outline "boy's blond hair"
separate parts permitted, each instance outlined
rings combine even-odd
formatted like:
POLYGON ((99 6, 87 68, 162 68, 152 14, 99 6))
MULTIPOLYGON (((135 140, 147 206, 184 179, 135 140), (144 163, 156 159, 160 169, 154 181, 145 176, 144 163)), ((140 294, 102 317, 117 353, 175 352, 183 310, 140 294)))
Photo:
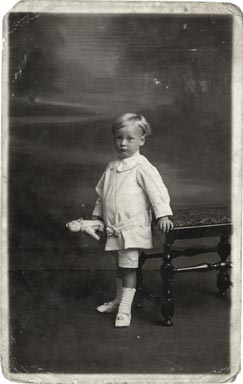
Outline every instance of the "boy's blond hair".
POLYGON ((112 130, 114 134, 117 130, 118 130, 124 127, 129 123, 133 123, 140 127, 145 137, 151 135, 151 128, 144 116, 143 116, 139 114, 130 113, 126 113, 117 118, 114 122, 112 126, 112 130))

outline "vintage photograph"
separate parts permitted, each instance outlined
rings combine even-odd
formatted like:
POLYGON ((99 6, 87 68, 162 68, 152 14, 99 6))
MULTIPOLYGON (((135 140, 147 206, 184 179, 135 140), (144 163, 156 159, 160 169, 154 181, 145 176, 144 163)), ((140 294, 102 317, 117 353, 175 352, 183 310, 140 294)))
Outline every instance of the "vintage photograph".
POLYGON ((4 132, 6 139, 3 152, 5 159, 2 176, 7 181, 4 217, 6 228, 4 247, 7 259, 7 351, 4 369, 12 379, 22 378, 37 381, 49 374, 55 382, 60 377, 98 377, 113 377, 110 382, 135 380, 137 375, 154 382, 163 376, 184 381, 194 374, 201 383, 213 376, 214 382, 222 382, 238 373, 240 355, 233 359, 232 350, 239 351, 239 271, 240 267, 241 199, 235 173, 239 170, 240 155, 234 143, 241 135, 237 117, 237 70, 234 40, 241 14, 231 5, 226 12, 223 6, 164 6, 140 4, 141 9, 110 4, 103 10, 100 6, 70 11, 29 8, 10 11, 4 22, 7 51, 4 58, 7 77, 4 132))

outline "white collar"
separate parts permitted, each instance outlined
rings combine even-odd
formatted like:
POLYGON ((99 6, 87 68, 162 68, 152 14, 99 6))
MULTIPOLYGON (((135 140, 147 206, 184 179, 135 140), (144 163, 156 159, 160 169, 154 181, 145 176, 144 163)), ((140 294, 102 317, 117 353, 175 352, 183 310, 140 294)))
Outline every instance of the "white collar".
POLYGON ((118 173, 119 172, 123 172, 135 167, 138 163, 140 159, 141 156, 138 150, 137 152, 130 157, 123 159, 118 159, 110 162, 108 166, 109 166, 110 169, 116 169, 118 173))

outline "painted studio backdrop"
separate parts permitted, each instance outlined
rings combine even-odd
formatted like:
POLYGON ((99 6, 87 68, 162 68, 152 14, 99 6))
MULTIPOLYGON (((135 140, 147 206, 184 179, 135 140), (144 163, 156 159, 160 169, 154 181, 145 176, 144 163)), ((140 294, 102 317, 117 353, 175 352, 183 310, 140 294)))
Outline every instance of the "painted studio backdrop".
MULTIPOLYGON (((108 162, 116 156, 113 148, 111 126, 113 119, 126 112, 140 113, 148 119, 152 132, 141 152, 159 169, 168 188, 174 213, 208 211, 212 218, 219 211, 230 212, 231 166, 231 74, 232 22, 231 16, 155 15, 150 14, 108 15, 9 13, 9 188, 8 192, 9 220, 10 368, 12 372, 35 373, 227 373, 230 369, 229 357, 230 323, 229 316, 230 298, 220 299, 216 290, 216 276, 212 274, 185 274, 175 279, 176 317, 175 325, 171 328, 161 326, 160 304, 154 299, 162 287, 159 271, 161 260, 148 261, 144 269, 145 287, 152 292, 139 313, 134 309, 133 325, 121 333, 114 327, 112 314, 100 315, 95 308, 111 297, 114 287, 115 268, 110 254, 103 251, 101 244, 83 234, 70 232, 64 225, 71 219, 90 218, 96 198, 95 187, 108 162)), ((209 239, 205 238, 203 246, 210 246, 209 239)))
POLYGON ((80 257, 74 257, 72 251, 67 255, 67 248, 79 251, 80 239, 66 230, 65 222, 80 217, 90 218, 96 197, 95 186, 106 165, 115 155, 112 142, 111 127, 112 119, 125 112, 142 113, 152 126, 152 133, 142 151, 159 169, 169 190, 173 210, 190 207, 230 207, 231 141, 231 17, 143 15, 110 15, 24 14, 16 13, 9 16, 10 59, 9 68, 9 117, 9 172, 10 266, 14 269, 22 266, 45 267, 75 266, 80 257))

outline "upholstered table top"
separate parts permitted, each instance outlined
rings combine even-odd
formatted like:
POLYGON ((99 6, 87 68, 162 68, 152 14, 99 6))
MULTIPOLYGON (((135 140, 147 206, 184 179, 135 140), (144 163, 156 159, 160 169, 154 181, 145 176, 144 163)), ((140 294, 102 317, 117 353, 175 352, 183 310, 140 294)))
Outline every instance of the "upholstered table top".
POLYGON ((195 208, 173 209, 174 213, 172 218, 175 228, 180 227, 185 227, 205 225, 209 225, 222 224, 231 223, 231 216, 230 209, 226 207, 201 207, 199 208, 195 208))

